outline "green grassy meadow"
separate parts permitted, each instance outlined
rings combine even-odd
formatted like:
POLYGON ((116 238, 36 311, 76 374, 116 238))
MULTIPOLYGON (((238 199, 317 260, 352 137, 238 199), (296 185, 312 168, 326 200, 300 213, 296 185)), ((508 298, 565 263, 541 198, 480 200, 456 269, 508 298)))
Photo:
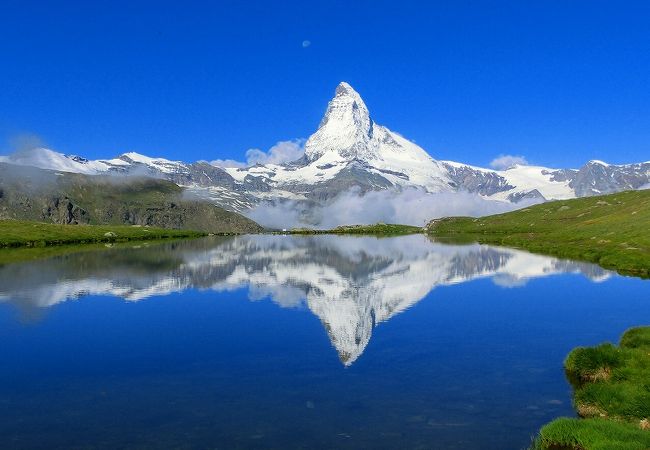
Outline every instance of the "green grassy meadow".
POLYGON ((0 247, 40 247, 64 244, 103 243, 114 242, 120 242, 136 240, 155 240, 173 238, 189 238, 202 236, 206 234, 187 230, 166 229, 147 227, 116 225, 62 225, 29 221, 7 220, 0 220, 0 247))
POLYGON ((520 248, 533 252, 596 263, 605 268, 616 270, 620 273, 643 277, 650 277, 650 190, 624 192, 600 196, 549 202, 502 214, 478 218, 462 217, 445 218, 431 221, 425 230, 435 238, 453 238, 465 241, 471 240, 483 243, 520 248))

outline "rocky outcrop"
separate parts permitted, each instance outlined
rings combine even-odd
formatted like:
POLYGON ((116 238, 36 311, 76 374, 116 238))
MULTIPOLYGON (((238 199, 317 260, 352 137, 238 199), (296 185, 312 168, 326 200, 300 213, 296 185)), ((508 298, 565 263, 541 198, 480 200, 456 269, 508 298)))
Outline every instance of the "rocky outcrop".
POLYGON ((574 189, 577 197, 583 197, 618 192, 624 190, 633 190, 642 187, 650 182, 650 162, 625 165, 612 165, 604 163, 600 161, 590 161, 571 176, 569 185, 574 189))
POLYGON ((510 190, 516 187, 509 184, 506 179, 495 172, 482 170, 462 165, 445 164, 453 183, 453 187, 471 192, 474 192, 484 196, 490 196, 499 192, 510 190))
POLYGON ((51 171, 27 167, 12 166, 0 162, 0 188, 2 192, 0 199, 0 219, 17 219, 42 221, 60 224, 127 224, 218 233, 241 233, 258 232, 263 229, 251 220, 194 197, 172 182, 153 178, 94 176, 76 174, 55 174, 51 171))
POLYGON ((90 220, 88 212, 76 205, 67 197, 54 197, 49 200, 46 207, 43 211, 43 220, 59 224, 88 224, 90 220))

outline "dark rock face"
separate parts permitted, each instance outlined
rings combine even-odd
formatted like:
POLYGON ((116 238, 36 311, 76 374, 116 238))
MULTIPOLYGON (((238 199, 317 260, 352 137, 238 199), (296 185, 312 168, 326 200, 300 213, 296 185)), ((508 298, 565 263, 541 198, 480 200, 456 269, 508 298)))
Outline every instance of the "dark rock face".
POLYGON ((473 193, 477 193, 481 195, 489 196, 499 192, 506 191, 514 188, 514 186, 510 185, 505 178, 493 172, 480 171, 467 166, 463 166, 459 167, 448 164, 444 164, 454 184, 453 187, 473 193))
POLYGON ((53 176, 51 171, 10 165, 0 163, 0 188, 3 194, 0 198, 0 219, 16 219, 42 221, 60 224, 127 224, 220 233, 231 232, 235 233, 258 232, 263 229, 258 224, 236 213, 228 211, 204 201, 188 199, 183 189, 169 181, 151 178, 90 176, 69 173, 53 176))
POLYGON ((560 169, 553 171, 545 171, 542 173, 551 175, 551 181, 561 182, 565 182, 573 179, 578 171, 579 170, 573 169, 560 169))
POLYGON ((622 166, 608 165, 593 161, 588 163, 575 173, 570 183, 570 187, 574 189, 576 196, 580 197, 604 194, 627 190, 637 189, 650 182, 650 163, 645 163, 631 164, 622 166))
POLYGON ((250 190, 258 192, 267 192, 271 190, 271 188, 264 177, 259 176, 255 176, 248 174, 244 179, 244 185, 246 190, 250 190))
POLYGON ((68 158, 76 162, 83 163, 88 163, 89 161, 89 160, 83 157, 76 155, 64 155, 68 158))
MULTIPOLYGON (((550 170, 542 173, 550 176, 551 181, 562 182, 569 182, 569 186, 575 191, 576 197, 590 196, 636 189, 650 182, 650 163, 643 163, 615 166, 593 161, 578 169, 568 169, 550 170)), ((477 170, 467 166, 458 167, 453 165, 445 164, 454 187, 482 195, 488 196, 514 188, 501 176, 496 173, 477 170)), ((513 194, 507 198, 511 201, 516 202, 527 198, 544 199, 543 195, 535 189, 530 191, 513 194)))
POLYGON ((311 185, 296 185, 287 189, 293 192, 303 192, 309 200, 320 202, 325 202, 332 199, 345 192, 355 192, 361 194, 371 191, 385 189, 393 186, 390 181, 378 174, 370 171, 371 167, 364 163, 357 161, 352 161, 333 178, 324 182, 311 185))
POLYGON ((165 174, 159 172, 155 174, 166 179, 180 185, 185 185, 194 184, 205 187, 214 186, 220 186, 232 189, 236 189, 236 182, 228 173, 221 168, 213 166, 205 162, 199 162, 185 166, 183 171, 173 172, 165 174))
POLYGON ((545 197, 536 189, 527 192, 523 192, 515 193, 508 195, 508 200, 514 203, 517 203, 523 200, 535 200, 546 201, 545 197))
POLYGON ((88 212, 73 203, 69 198, 66 197, 62 198, 56 197, 50 199, 43 211, 43 218, 44 220, 59 224, 88 224, 90 219, 88 212))

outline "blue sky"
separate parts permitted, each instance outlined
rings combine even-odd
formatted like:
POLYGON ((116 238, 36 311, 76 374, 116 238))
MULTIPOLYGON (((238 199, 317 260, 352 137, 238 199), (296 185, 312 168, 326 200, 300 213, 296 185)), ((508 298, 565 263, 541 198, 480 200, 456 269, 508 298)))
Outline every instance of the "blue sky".
POLYGON ((52 149, 98 159, 130 151, 182 160, 243 159, 248 148, 268 149, 279 141, 308 137, 315 130, 338 81, 346 80, 360 92, 376 121, 417 142, 436 158, 486 165, 499 154, 523 155, 529 162, 551 166, 577 166, 592 158, 618 163, 650 160, 650 2, 550 1, 348 1, 90 2, 40 2, 0 0, 0 153, 7 153, 18 136, 36 135, 52 149))

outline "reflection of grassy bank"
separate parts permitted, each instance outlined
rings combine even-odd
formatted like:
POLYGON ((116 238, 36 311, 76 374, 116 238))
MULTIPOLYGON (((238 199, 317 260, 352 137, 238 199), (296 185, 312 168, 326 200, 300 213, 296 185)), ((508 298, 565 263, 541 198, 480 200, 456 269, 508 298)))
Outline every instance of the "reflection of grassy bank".
POLYGON ((91 243, 89 244, 78 244, 32 247, 13 247, 0 249, 0 265, 11 263, 30 261, 40 259, 87 251, 96 251, 105 249, 107 245, 130 245, 127 243, 114 244, 100 243, 91 243))
POLYGON ((206 234, 187 230, 164 229, 147 227, 100 225, 62 225, 47 223, 11 220, 0 220, 0 247, 40 247, 64 244, 103 243, 112 242, 121 242, 137 240, 156 240, 172 238, 186 238, 202 236, 206 234))
POLYGON ((182 238, 177 239, 150 240, 142 241, 132 241, 109 243, 97 243, 57 245, 30 247, 18 247, 4 248, 0 249, 0 266, 5 264, 23 262, 82 253, 91 253, 101 251, 127 249, 139 249, 144 248, 153 249, 164 244, 173 244, 177 242, 187 242, 182 238))
POLYGON ((372 235, 400 235, 422 233, 424 228, 415 226, 395 224, 390 224, 378 223, 371 225, 345 225, 337 227, 333 229, 325 230, 321 230, 305 228, 299 228, 275 233, 288 234, 298 234, 302 235, 323 234, 349 234, 372 235))
POLYGON ((542 428, 534 445, 535 449, 545 450, 556 449, 579 450, 650 449, 650 327, 641 327, 629 330, 624 334, 618 347, 608 343, 599 345, 595 347, 574 349, 565 360, 565 368, 568 376, 574 387, 574 405, 582 419, 560 418, 542 428))
POLYGON ((644 277, 650 277, 650 190, 624 192, 602 196, 544 203, 508 213, 478 218, 458 217, 433 220, 426 228, 434 237, 455 236, 483 243, 523 248, 529 251, 565 258, 589 261, 622 273, 644 277))

